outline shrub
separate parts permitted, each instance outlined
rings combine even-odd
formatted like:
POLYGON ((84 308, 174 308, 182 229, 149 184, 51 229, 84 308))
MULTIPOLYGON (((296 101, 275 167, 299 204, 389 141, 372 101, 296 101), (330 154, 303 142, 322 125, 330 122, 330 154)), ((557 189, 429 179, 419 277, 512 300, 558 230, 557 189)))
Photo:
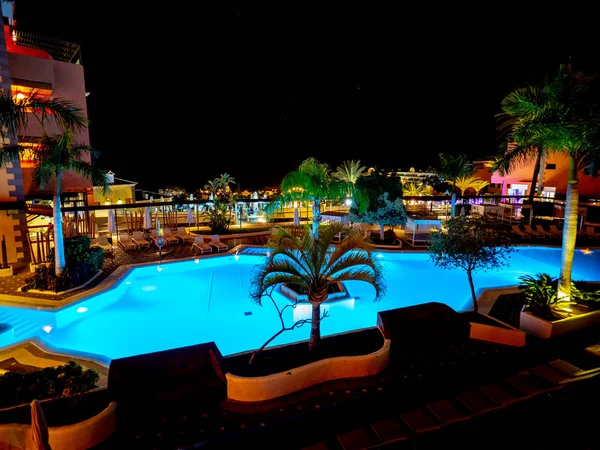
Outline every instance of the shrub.
POLYGON ((8 372, 0 377, 0 407, 3 408, 28 403, 35 399, 41 400, 46 398, 67 397, 77 395, 95 388, 99 378, 98 372, 92 369, 83 370, 82 366, 70 360, 67 364, 56 367, 44 368, 30 373, 8 372))
MULTIPOLYGON (((87 236, 77 236, 65 239, 65 259, 66 265, 63 274, 60 278, 56 278, 54 265, 51 261, 50 267, 41 266, 36 268, 35 274, 25 280, 25 286, 22 287, 22 291, 27 291, 31 289, 37 289, 41 291, 47 290, 55 292, 63 291, 82 284, 90 279, 101 270, 104 264, 104 253, 103 249, 95 247, 90 247, 91 243, 91 239, 87 236)), ((54 262, 54 248, 48 254, 49 260, 54 262)))

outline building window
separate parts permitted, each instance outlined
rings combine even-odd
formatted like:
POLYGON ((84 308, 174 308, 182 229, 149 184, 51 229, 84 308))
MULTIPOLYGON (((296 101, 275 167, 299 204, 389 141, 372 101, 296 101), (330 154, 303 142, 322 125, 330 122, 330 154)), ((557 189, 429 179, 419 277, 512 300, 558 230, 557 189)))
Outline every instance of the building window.
POLYGON ((546 170, 556 170, 556 164, 546 164, 546 170))

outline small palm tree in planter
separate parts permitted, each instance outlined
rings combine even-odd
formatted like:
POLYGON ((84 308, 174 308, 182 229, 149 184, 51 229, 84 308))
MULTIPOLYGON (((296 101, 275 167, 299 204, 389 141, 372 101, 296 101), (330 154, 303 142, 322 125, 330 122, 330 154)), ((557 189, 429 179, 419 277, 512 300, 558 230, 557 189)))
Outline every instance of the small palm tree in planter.
POLYGON ((572 281, 569 300, 562 300, 558 293, 558 287, 559 279, 545 273, 538 273, 534 276, 526 275, 519 277, 520 282, 519 287, 524 297, 524 305, 523 310, 543 319, 550 321, 558 320, 575 315, 589 312, 595 310, 600 309, 600 290, 597 289, 597 285, 580 281, 572 281))
POLYGON ((277 228, 274 236, 269 245, 271 250, 265 262, 256 269, 251 280, 251 299, 262 305, 263 296, 275 287, 283 283, 294 284, 307 292, 307 300, 312 306, 312 316, 307 322, 312 323, 308 347, 311 352, 315 352, 321 339, 320 323, 323 317, 321 313, 321 305, 328 300, 328 287, 340 282, 354 280, 367 282, 375 288, 375 300, 379 300, 386 290, 381 263, 372 254, 372 245, 359 234, 339 224, 320 227, 319 237, 315 238, 309 227, 305 227, 301 235, 297 237, 283 228, 277 228), (340 244, 334 247, 332 243, 335 236, 344 230, 349 234, 340 244))

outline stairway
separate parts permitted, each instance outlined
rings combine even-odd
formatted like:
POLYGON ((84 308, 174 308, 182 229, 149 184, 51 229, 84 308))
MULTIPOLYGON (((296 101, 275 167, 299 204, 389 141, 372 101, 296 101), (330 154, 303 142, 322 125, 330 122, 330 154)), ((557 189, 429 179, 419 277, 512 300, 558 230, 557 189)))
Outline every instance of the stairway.
POLYGON ((16 342, 39 335, 42 325, 34 320, 28 319, 13 311, 7 308, 5 309, 0 309, 0 323, 7 323, 13 326, 14 336, 14 342, 16 342))

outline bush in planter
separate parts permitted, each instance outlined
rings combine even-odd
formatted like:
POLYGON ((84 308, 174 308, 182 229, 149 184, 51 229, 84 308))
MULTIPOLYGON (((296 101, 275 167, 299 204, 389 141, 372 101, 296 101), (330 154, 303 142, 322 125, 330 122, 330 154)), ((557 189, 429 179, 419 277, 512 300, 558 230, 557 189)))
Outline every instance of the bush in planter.
POLYGON ((0 408, 4 408, 31 402, 34 398, 41 400, 49 398, 72 396, 88 391, 96 387, 99 377, 98 372, 92 369, 83 370, 82 366, 70 360, 66 365, 41 369, 30 373, 8 372, 0 377, 0 408))
POLYGON ((571 281, 570 301, 561 301, 558 297, 558 278, 553 277, 545 273, 538 273, 534 276, 526 275, 519 277, 520 282, 519 287, 525 298, 524 311, 528 311, 537 316, 549 320, 556 320, 565 316, 564 311, 573 306, 582 306, 589 309, 596 309, 600 308, 600 290, 597 289, 598 285, 582 281, 571 281))
MULTIPOLYGON (((43 266, 37 267, 34 275, 26 279, 21 291, 25 292, 31 289, 46 290, 57 292, 63 291, 79 285, 83 284, 99 272, 102 268, 104 264, 104 253, 103 249, 95 247, 90 247, 91 243, 91 239, 86 236, 77 236, 65 239, 65 253, 66 267, 61 277, 56 277, 53 262, 47 267, 43 266)), ((54 249, 51 249, 48 255, 50 261, 54 261, 54 249)))

